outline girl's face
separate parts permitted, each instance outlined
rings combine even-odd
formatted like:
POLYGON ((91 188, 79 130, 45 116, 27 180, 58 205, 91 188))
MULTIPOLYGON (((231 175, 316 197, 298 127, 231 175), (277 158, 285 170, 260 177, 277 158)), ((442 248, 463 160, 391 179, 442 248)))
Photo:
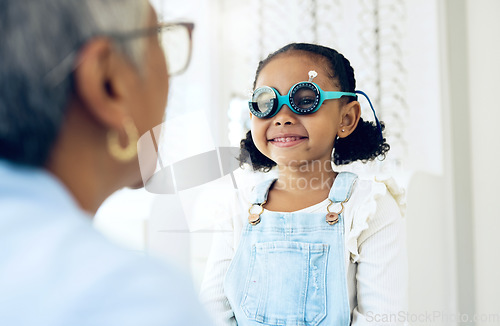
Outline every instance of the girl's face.
MULTIPOLYGON (((317 160, 321 162, 330 161, 335 139, 342 123, 341 107, 343 102, 338 99, 324 101, 319 110, 312 114, 304 115, 295 114, 288 106, 284 105, 274 117, 266 119, 261 119, 251 115, 251 128, 253 140, 259 151, 282 167, 287 166, 300 166, 308 164, 317 160)), ((336 85, 329 77, 325 69, 323 60, 318 60, 318 56, 308 56, 302 53, 285 53, 274 58, 262 69, 256 81, 256 88, 263 86, 269 86, 274 88, 282 95, 287 94, 291 87, 296 83, 308 80, 308 71, 315 70, 319 75, 313 80, 323 91, 340 91, 340 87, 336 85)))

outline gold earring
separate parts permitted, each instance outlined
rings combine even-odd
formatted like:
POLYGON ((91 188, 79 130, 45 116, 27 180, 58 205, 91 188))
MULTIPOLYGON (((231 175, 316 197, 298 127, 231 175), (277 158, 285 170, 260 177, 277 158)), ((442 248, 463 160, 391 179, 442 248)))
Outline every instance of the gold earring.
POLYGON ((124 149, 120 144, 119 139, 117 131, 113 130, 108 131, 107 138, 108 148, 110 155, 118 161, 123 162, 127 162, 134 158, 137 154, 137 143, 139 136, 138 131, 132 119, 128 118, 124 120, 123 126, 128 139, 127 140, 127 145, 124 149))

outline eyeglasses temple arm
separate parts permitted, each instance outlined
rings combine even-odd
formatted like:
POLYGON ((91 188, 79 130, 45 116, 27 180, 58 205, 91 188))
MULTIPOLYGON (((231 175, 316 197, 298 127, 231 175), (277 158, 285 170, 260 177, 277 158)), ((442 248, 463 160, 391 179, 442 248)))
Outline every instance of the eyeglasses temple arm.
POLYGON ((356 93, 347 92, 331 91, 323 91, 324 97, 325 100, 334 99, 338 99, 342 97, 343 96, 351 96, 355 97, 357 96, 356 93))
POLYGON ((368 101, 372 110, 376 123, 380 136, 381 139, 383 139, 382 128, 373 106, 371 101, 367 95, 367 94, 362 91, 358 90, 357 89, 354 93, 363 95, 368 101))

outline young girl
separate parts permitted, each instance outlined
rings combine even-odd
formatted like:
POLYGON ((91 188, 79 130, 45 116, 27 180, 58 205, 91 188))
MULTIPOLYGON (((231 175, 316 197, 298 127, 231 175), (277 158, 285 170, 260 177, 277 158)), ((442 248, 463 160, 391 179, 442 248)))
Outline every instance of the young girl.
POLYGON ((406 309, 407 277, 404 221, 402 217, 403 195, 392 182, 361 180, 353 173, 334 171, 331 166, 383 157, 390 148, 381 134, 384 127, 375 116, 374 123, 363 121, 357 95, 365 93, 355 90, 354 72, 348 60, 335 50, 318 45, 293 43, 275 52, 259 64, 254 84, 254 93, 249 104, 252 126, 245 139, 241 141, 242 152, 239 159, 243 162, 251 161, 252 169, 266 172, 276 166, 279 178, 267 180, 255 186, 248 196, 241 190, 218 213, 227 216, 226 232, 216 233, 200 296, 220 325, 333 325, 398 324, 406 309))

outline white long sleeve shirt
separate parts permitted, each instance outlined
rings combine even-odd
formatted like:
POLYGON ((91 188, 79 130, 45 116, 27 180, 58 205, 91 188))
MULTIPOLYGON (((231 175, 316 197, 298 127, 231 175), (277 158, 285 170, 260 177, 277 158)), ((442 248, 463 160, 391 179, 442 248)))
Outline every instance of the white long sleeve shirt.
MULTIPOLYGON (((392 179, 382 180, 359 180, 344 210, 346 276, 351 314, 351 325, 401 325, 406 323, 402 318, 407 309, 407 272, 406 239, 404 212, 405 207, 403 190, 399 189, 392 179)), ((202 301, 217 322, 217 326, 237 325, 230 305, 224 293, 223 280, 239 244, 242 228, 248 223, 249 191, 240 190, 233 193, 222 203, 218 203, 214 213, 218 223, 207 265, 200 295, 202 301)), ((329 201, 326 199, 320 203, 300 210, 301 213, 325 212, 329 201)))

